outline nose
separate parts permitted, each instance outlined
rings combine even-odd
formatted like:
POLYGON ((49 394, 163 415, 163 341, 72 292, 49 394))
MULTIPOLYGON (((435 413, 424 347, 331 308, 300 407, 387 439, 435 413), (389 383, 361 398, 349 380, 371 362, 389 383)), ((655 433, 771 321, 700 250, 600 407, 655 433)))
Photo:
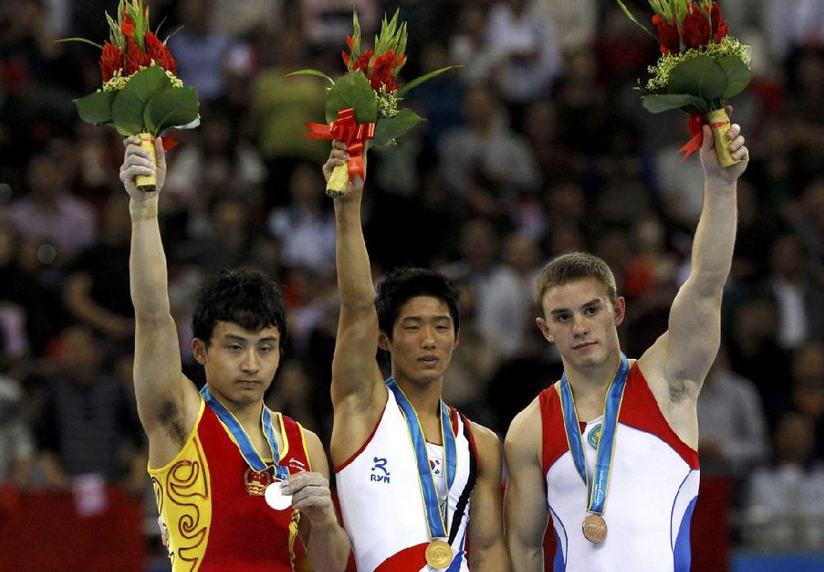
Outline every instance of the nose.
POLYGON ((587 333, 587 325, 585 319, 581 316, 577 315, 574 317, 573 328, 573 333, 575 337, 584 337, 587 333))
POLYGON ((260 368, 260 365, 256 350, 253 348, 251 348, 245 352, 244 357, 240 365, 241 370, 245 373, 249 373, 253 374, 258 372, 260 368))
POLYGON ((435 344, 435 332, 434 328, 430 326, 427 326, 422 329, 423 334, 422 345, 425 348, 434 348, 435 344))

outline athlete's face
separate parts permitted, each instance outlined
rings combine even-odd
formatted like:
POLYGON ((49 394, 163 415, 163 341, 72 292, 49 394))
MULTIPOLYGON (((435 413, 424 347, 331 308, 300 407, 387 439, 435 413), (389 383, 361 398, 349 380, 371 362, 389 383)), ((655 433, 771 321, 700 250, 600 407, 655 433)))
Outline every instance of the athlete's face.
POLYGON ((270 385, 279 364, 280 356, 280 333, 278 327, 270 327, 257 331, 247 330, 234 323, 219 321, 214 329, 208 346, 200 339, 193 340, 193 351, 198 362, 204 366, 207 381, 211 392, 217 395, 225 402, 241 406, 262 400, 264 392, 270 385))
POLYGON ((429 383, 442 377, 450 362, 452 354, 458 342, 447 303, 439 298, 428 296, 416 296, 408 300, 401 308, 393 327, 392 340, 381 333, 379 341, 381 348, 391 352, 392 370, 394 376, 420 383, 429 383))
POLYGON ((546 339, 556 345, 565 363, 577 368, 584 369, 602 364, 619 350, 617 327, 623 320, 625 304, 623 298, 619 297, 614 304, 609 299, 605 285, 595 278, 584 278, 550 288, 545 292, 542 302, 543 317, 537 319, 537 325, 546 339))

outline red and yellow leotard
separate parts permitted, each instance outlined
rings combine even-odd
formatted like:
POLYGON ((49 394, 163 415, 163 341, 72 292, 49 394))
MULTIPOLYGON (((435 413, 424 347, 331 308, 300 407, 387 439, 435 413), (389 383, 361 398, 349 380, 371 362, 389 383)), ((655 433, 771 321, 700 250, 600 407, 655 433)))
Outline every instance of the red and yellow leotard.
MULTIPOLYGON (((247 493, 244 478, 248 466, 227 429, 204 401, 201 406, 195 426, 182 449, 172 461, 162 468, 149 468, 159 512, 168 530, 169 537, 168 546, 173 572, 265 572, 293 572, 297 549, 303 552, 301 543, 295 543, 299 513, 294 510, 275 511, 266 504, 263 496, 253 496, 247 493)), ((283 445, 278 465, 286 467, 289 473, 311 470, 302 427, 290 418, 278 414, 274 426, 280 433, 283 445)))

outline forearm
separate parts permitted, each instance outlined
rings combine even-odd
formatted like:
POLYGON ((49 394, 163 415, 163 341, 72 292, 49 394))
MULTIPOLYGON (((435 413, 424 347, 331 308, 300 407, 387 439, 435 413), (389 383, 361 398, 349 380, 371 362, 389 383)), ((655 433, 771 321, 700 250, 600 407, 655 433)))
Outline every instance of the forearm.
POLYGON ((736 195, 736 183, 723 183, 709 180, 705 184, 705 194, 703 210, 698 224, 693 245, 692 258, 692 265, 690 277, 700 294, 707 297, 719 295, 730 272, 737 224, 736 195))
POLYGON ((372 309, 374 304, 374 290, 371 271, 371 267, 363 233, 360 213, 361 205, 360 197, 347 197, 335 200, 336 234, 336 262, 338 286, 343 306, 372 309))
POLYGON ((311 527, 306 549, 313 568, 318 572, 342 572, 346 568, 350 552, 350 541, 344 530, 338 523, 333 513, 330 519, 325 523, 311 527))
POLYGON ((158 218, 158 204, 156 199, 137 204, 133 200, 130 206, 132 225, 130 265, 130 285, 136 320, 152 320, 166 317, 171 315, 168 294, 166 259, 161 239, 158 218))

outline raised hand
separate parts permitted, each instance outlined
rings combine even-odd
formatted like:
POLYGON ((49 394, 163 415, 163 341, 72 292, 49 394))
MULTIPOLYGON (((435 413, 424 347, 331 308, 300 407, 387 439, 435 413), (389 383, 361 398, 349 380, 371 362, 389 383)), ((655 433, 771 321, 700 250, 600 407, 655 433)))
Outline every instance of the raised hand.
MULTIPOLYGON (((703 125, 703 142, 700 152, 700 158, 708 180, 729 184, 737 181, 746 169, 749 161, 749 152, 745 144, 745 139, 741 134, 741 126, 733 122, 725 135, 730 141, 730 155, 735 159, 740 159, 739 163, 726 168, 721 167, 716 154, 714 141, 711 129, 708 125, 703 125)), ((728 115, 732 115, 732 107, 727 106, 728 115)))
POLYGON ((133 201, 142 202, 155 198, 165 182, 166 170, 165 153, 162 146, 162 141, 159 137, 155 139, 155 148, 157 160, 156 168, 152 162, 149 152, 140 146, 140 139, 134 135, 124 139, 125 150, 124 155, 124 161, 120 169, 120 178, 133 201), (136 177, 140 175, 150 175, 156 172, 157 178, 156 191, 148 193, 138 190, 135 181, 136 177))
MULTIPOLYGON (((333 170, 340 165, 344 165, 348 159, 345 142, 337 141, 333 141, 333 145, 328 159, 323 166, 323 174, 327 183, 332 175, 333 170)), ((351 196, 358 195, 362 192, 364 183, 360 176, 356 175, 353 181, 350 182, 343 196, 338 198, 338 200, 351 196)), ((364 173, 366 173, 367 165, 367 154, 364 149, 363 158, 363 163, 364 173)))

